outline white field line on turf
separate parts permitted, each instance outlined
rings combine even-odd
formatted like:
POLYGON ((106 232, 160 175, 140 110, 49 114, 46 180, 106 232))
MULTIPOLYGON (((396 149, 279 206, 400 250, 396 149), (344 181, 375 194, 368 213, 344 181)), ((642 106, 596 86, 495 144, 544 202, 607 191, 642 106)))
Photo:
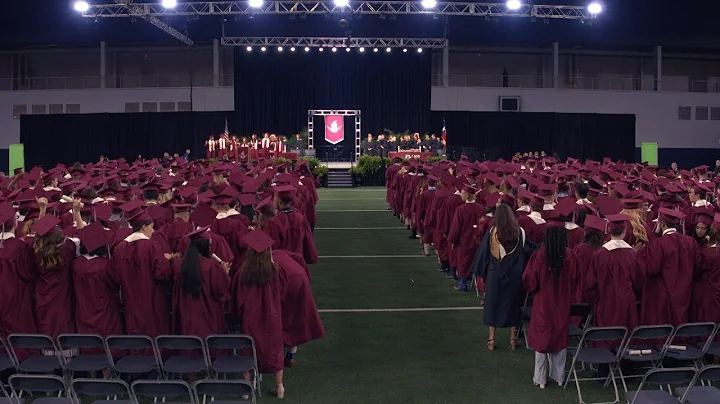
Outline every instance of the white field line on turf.
POLYGON ((378 230, 399 229, 405 229, 406 231, 406 227, 400 226, 396 227, 316 227, 315 230, 378 230))
POLYGON ((484 306, 473 306, 471 307, 446 307, 424 308, 406 308, 384 309, 321 309, 317 311, 320 313, 360 313, 383 312, 426 312, 449 311, 459 311, 484 310, 484 306))
POLYGON ((318 256, 319 259, 346 258, 430 258, 421 254, 416 255, 332 255, 318 256))

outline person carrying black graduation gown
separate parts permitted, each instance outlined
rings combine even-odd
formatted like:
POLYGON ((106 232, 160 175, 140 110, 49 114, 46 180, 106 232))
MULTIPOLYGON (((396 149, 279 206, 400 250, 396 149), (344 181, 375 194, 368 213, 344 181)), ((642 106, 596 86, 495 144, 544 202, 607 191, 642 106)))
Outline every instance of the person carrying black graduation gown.
MULTIPOLYGON (((494 350, 494 337, 495 328, 506 328, 510 327, 515 331, 521 320, 521 309, 525 295, 522 283, 522 276, 527 257, 537 248, 536 244, 526 238, 524 230, 517 223, 514 218, 514 214, 509 206, 501 203, 496 209, 493 217, 495 226, 486 232, 475 256, 472 266, 473 273, 485 281, 485 296, 483 320, 484 324, 490 327, 488 348, 494 350), (512 245, 498 241, 497 225, 515 229, 517 236, 516 242, 512 245)), ((511 346, 515 347, 516 339, 515 334, 511 338, 511 346)))

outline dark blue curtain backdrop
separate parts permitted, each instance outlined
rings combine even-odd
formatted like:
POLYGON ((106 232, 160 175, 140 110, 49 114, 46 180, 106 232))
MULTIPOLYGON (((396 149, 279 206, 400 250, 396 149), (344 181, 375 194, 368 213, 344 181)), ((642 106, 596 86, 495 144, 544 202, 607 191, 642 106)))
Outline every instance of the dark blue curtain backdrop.
POLYGON ((550 154, 556 153, 562 158, 569 157, 599 159, 606 157, 633 161, 635 157, 635 116, 623 114, 582 114, 558 113, 438 111, 432 111, 433 128, 441 128, 444 118, 447 126, 447 142, 450 155, 454 151, 458 158, 464 147, 476 150, 481 157, 484 153, 488 159, 507 158, 518 152, 544 151, 550 154))
MULTIPOLYGON (((256 46, 251 53, 242 48, 237 48, 235 54, 235 106, 240 133, 245 134, 268 132, 291 136, 307 125, 309 109, 346 109, 362 111, 362 132, 364 137, 368 132, 376 134, 387 128, 395 132, 407 130, 422 132, 429 130, 430 116, 431 52, 427 51, 419 54, 414 48, 403 54, 399 48, 387 53, 382 49, 376 54, 369 49, 362 53, 353 48, 350 53, 340 48, 334 53, 327 49, 320 53, 316 48, 307 53, 300 48, 292 54, 287 46, 282 53, 271 47, 263 53, 256 46)), ((316 139, 324 134, 316 124, 316 139)))
POLYGON ((211 112, 126 113, 104 114, 22 115, 21 120, 21 132, 20 141, 24 144, 26 168, 38 165, 49 168, 59 163, 69 164, 78 161, 86 163, 97 161, 101 155, 111 158, 123 157, 133 162, 139 153, 146 158, 162 157, 163 152, 183 154, 186 148, 191 149, 191 158, 204 157, 203 143, 211 134, 218 135, 224 131, 226 118, 231 133, 235 133, 235 114, 231 111, 211 112))

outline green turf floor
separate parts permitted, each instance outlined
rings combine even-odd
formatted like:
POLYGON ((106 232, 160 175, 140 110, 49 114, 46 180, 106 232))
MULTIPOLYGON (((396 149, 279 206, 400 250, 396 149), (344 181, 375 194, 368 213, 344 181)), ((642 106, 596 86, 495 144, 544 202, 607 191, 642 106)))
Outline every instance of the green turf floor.
MULTIPOLYGON (((479 403, 499 403, 567 404, 579 402, 574 384, 565 390, 553 385, 542 391, 532 384, 534 352, 523 348, 513 352, 508 348, 509 332, 499 331, 495 352, 486 350, 487 331, 482 322, 482 310, 461 311, 395 312, 327 312, 321 314, 327 336, 300 348, 296 366, 285 371, 286 403, 310 404, 479 403)), ((436 258, 422 256, 419 241, 408 239, 409 233, 385 206, 383 188, 321 189, 315 237, 320 259, 318 264, 311 267, 313 291, 320 310, 479 307, 479 301, 474 294, 457 292, 452 289, 453 284, 438 272, 436 258)), ((595 382, 584 382, 585 400, 612 401, 612 391, 601 387, 595 382)), ((272 385, 272 377, 266 376, 263 383, 266 392, 272 385)), ((261 402, 278 400, 264 395, 261 402)))

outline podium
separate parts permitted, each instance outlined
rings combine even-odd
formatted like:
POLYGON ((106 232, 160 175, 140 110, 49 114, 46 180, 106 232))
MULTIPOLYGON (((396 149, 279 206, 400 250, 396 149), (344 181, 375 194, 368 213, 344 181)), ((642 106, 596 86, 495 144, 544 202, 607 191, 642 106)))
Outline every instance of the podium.
POLYGON ((237 149, 237 160, 242 163, 248 163, 250 160, 250 151, 249 147, 245 146, 239 146, 237 149))

